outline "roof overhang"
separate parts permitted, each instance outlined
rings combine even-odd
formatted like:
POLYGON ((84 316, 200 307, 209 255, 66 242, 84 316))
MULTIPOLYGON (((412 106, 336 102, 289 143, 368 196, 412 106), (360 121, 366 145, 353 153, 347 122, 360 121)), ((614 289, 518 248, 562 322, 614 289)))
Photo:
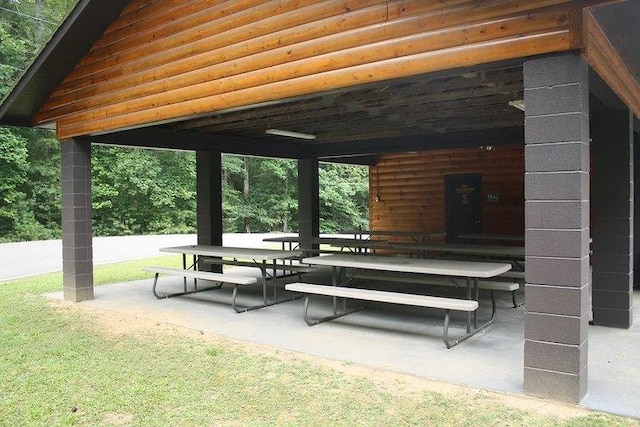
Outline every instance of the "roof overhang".
POLYGON ((75 65, 89 50, 95 41, 102 35, 109 24, 120 15, 123 8, 128 4, 130 0, 110 0, 106 1, 80 0, 75 6, 32 63, 23 74, 0 105, 0 124, 28 127, 32 126, 31 119, 53 91, 73 69, 75 65))

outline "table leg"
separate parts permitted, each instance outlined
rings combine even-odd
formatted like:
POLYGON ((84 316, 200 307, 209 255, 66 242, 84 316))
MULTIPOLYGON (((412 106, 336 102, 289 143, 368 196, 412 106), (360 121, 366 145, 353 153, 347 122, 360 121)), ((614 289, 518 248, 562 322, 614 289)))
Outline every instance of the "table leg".
MULTIPOLYGON (((479 301, 479 293, 478 282, 478 278, 473 278, 473 283, 475 295, 475 299, 478 303, 479 301)), ((474 314, 474 329, 477 329, 478 327, 477 310, 473 312, 474 314)))
MULTIPOLYGON (((183 270, 185 270, 187 269, 186 262, 186 254, 183 253, 182 255, 183 263, 183 270)), ((185 277, 183 277, 183 284, 184 292, 187 292, 187 278, 185 277)))
POLYGON ((260 265, 260 268, 262 275, 263 299, 265 306, 268 302, 267 295, 267 275, 266 262, 264 259, 260 265))
MULTIPOLYGON (((332 273, 332 284, 334 287, 338 285, 338 276, 337 278, 338 272, 338 267, 334 266, 332 268, 333 275, 332 273)), ((333 310, 333 314, 336 315, 337 313, 337 297, 333 296, 332 299, 333 310)))
MULTIPOLYGON (((274 258, 272 262, 273 266, 273 285, 274 303, 278 303, 277 292, 277 272, 276 268, 277 260, 275 259, 274 258)), ((283 262, 284 264, 284 259, 283 262)))
MULTIPOLYGON (((467 299, 470 300, 471 298, 471 278, 467 277, 466 279, 467 295, 467 299)), ((467 333, 470 333, 471 329, 471 316, 472 316, 471 312, 467 312, 467 333)))

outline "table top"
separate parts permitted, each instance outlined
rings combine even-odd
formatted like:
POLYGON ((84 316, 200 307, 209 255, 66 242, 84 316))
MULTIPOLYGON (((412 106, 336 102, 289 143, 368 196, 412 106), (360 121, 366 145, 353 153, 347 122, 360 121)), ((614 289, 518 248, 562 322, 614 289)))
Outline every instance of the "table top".
POLYGON ((487 234, 465 234, 458 237, 462 239, 486 240, 509 241, 513 241, 524 242, 525 240, 524 235, 509 235, 487 234))
POLYGON ((235 258, 242 258, 263 261, 292 258, 301 256, 303 252, 298 250, 286 251, 275 249, 246 248, 202 245, 185 245, 187 246, 165 247, 160 249, 161 252, 165 252, 187 254, 202 256, 235 258))
POLYGON ((298 236, 285 236, 281 237, 276 237, 264 238, 263 241, 268 242, 275 242, 288 243, 286 242, 298 243, 302 241, 308 242, 314 244, 325 244, 339 246, 347 246, 368 247, 377 244, 383 243, 386 241, 377 240, 373 241, 364 239, 337 237, 314 237, 302 238, 298 236))
POLYGON ((391 243, 392 248, 402 249, 447 252, 474 255, 503 256, 520 257, 524 257, 525 253, 525 248, 521 246, 482 245, 458 244, 445 243, 423 244, 401 243, 391 243))
POLYGON ((494 277, 511 269, 511 264, 504 263, 428 259, 421 259, 401 257, 362 255, 332 254, 328 255, 304 258, 301 262, 313 265, 319 265, 354 268, 402 272, 465 277, 482 278, 494 277))

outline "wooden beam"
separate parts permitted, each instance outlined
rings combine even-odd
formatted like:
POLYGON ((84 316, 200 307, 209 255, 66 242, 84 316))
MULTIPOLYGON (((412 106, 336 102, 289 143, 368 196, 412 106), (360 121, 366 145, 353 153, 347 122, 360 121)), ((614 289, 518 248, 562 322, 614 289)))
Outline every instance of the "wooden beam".
POLYGON ((327 158, 362 154, 373 155, 388 153, 393 153, 438 148, 447 148, 476 146, 480 143, 486 145, 523 144, 524 138, 524 131, 522 127, 512 127, 500 129, 491 129, 463 132, 454 132, 446 134, 425 133, 411 136, 374 139, 350 142, 344 142, 306 146, 302 148, 305 155, 310 157, 327 158))
POLYGON ((298 144, 294 143, 260 141, 229 135, 215 135, 184 131, 176 131, 155 127, 150 127, 87 137, 93 143, 112 145, 198 151, 214 150, 232 154, 251 155, 270 157, 295 159, 303 157, 302 151, 298 144))
POLYGON ((584 24, 584 47, 582 53, 584 59, 592 68, 610 87, 620 98, 624 102, 637 118, 640 118, 640 85, 630 72, 616 50, 611 43, 590 10, 585 9, 583 14, 584 24))

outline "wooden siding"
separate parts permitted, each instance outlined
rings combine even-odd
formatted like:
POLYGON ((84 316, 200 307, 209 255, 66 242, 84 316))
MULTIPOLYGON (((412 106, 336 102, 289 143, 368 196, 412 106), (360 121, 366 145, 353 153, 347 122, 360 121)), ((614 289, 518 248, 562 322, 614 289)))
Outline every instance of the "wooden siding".
POLYGON ((498 145, 489 150, 479 147, 468 148, 431 150, 415 153, 404 153, 382 156, 377 165, 370 167, 370 226, 372 230, 424 231, 428 232, 445 231, 445 176, 451 174, 465 174, 478 173, 482 175, 482 231, 488 234, 524 234, 524 145, 498 145), (491 202, 486 199, 490 193, 499 196, 498 201, 491 202))
POLYGON ((57 122, 59 138, 66 139, 75 136, 129 128, 183 118, 395 78, 581 47, 581 7, 605 2, 596 0, 441 0, 385 1, 379 0, 207 1, 133 0, 52 95, 35 119, 36 124, 57 122))

